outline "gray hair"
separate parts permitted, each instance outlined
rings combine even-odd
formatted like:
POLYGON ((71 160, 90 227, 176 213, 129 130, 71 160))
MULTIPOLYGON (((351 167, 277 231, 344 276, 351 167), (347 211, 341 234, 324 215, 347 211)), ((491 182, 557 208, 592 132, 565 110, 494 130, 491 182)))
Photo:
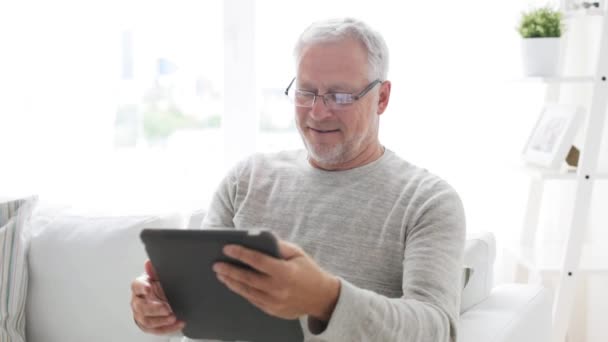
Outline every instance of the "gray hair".
POLYGON ((310 25, 300 36, 295 46, 294 53, 297 62, 299 61, 303 48, 316 43, 335 42, 350 38, 354 38, 363 44, 367 52, 368 58, 369 76, 369 82, 378 79, 383 81, 387 79, 389 60, 388 48, 384 39, 379 33, 373 30, 366 24, 359 20, 351 18, 341 18, 315 22, 310 25))

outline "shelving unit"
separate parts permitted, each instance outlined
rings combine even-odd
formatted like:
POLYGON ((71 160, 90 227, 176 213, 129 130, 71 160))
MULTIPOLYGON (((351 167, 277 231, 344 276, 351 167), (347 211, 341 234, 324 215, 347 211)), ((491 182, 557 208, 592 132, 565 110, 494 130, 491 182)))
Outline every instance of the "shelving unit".
MULTIPOLYGON (((522 169, 522 172, 528 175, 531 179, 554 180, 576 180, 578 175, 576 170, 559 171, 557 170, 546 170, 538 168, 526 167, 522 169)), ((596 173, 595 178, 597 180, 608 180, 608 173, 596 173)))
MULTIPOLYGON (((511 253, 522 263, 524 267, 542 276, 549 275, 554 275, 561 272, 562 266, 560 261, 563 254, 563 246, 556 244, 548 244, 539 248, 539 246, 519 246, 519 248, 511 249, 511 253)), ((593 246, 583 250, 581 254, 578 270, 587 274, 599 275, 608 275, 608 249, 602 249, 597 246, 593 246)))
POLYGON ((595 81, 595 76, 562 76, 560 77, 532 77, 521 79, 520 81, 526 82, 530 82, 553 83, 587 83, 589 84, 595 81))
MULTIPOLYGON (((608 248, 583 248, 584 237, 588 227, 590 207, 594 182, 608 180, 608 173, 597 173, 597 167, 608 102, 608 22, 605 9, 589 9, 569 12, 564 16, 565 20, 591 16, 602 16, 602 28, 599 34, 600 44, 596 70, 594 75, 553 77, 545 78, 538 77, 525 80, 531 82, 541 82, 546 84, 545 103, 559 103, 562 85, 574 85, 581 84, 593 86, 591 99, 586 109, 586 119, 584 125, 584 140, 577 169, 569 171, 561 171, 526 168, 525 172, 529 175, 529 183, 528 198, 525 212, 521 238, 518 246, 507 250, 521 266, 538 275, 549 274, 559 274, 559 279, 554 300, 553 315, 553 342, 565 342, 572 311, 576 285, 581 273, 608 274, 608 248), (536 240, 544 187, 547 181, 561 182, 562 181, 575 182, 576 189, 573 198, 572 212, 567 223, 566 234, 563 245, 540 245, 536 240)), ((561 49, 562 63, 560 69, 563 70, 563 60, 568 48, 567 36, 565 34, 561 49)), ((566 8, 565 0, 561 1, 562 8, 566 8)))
POLYGON ((582 9, 578 10, 571 10, 567 12, 566 13, 564 17, 567 19, 572 19, 590 16, 603 16, 605 15, 605 11, 601 9, 582 9))

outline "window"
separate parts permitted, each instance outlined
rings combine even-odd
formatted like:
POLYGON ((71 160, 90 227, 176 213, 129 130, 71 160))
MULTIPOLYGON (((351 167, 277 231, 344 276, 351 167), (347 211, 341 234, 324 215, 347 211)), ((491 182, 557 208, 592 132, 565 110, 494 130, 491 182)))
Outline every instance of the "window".
POLYGON ((113 137, 114 155, 123 163, 136 170, 123 180, 128 184, 141 181, 141 188, 152 187, 158 189, 156 196, 161 197, 165 196, 191 208, 199 208, 207 202, 221 176, 224 169, 218 166, 223 164, 223 133, 221 128, 224 111, 224 38, 219 32, 223 31, 223 5, 221 1, 143 3, 144 8, 130 9, 119 34, 120 44, 119 100, 116 106, 113 137))
POLYGON ((224 70, 223 3, 219 0, 208 1, 146 2, 35 2, 35 12, 31 3, 3 5, 0 23, 2 35, 9 32, 2 67, 12 71, 0 78, 1 102, 10 112, 3 110, 0 119, 1 146, 11 146, 8 160, 19 166, 3 171, 2 191, 34 192, 49 200, 73 204, 89 202, 92 206, 120 201, 127 205, 149 201, 159 206, 168 205, 202 207, 224 170, 211 166, 223 163, 223 135, 221 129, 224 98, 224 70))

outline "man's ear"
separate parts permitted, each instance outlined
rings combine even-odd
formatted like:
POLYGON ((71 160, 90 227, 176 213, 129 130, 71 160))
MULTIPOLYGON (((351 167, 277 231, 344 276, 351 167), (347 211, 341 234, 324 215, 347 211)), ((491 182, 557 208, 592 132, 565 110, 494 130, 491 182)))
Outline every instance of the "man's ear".
POLYGON ((391 89, 391 82, 389 81, 384 81, 380 86, 378 101, 378 109, 377 114, 380 115, 385 111, 388 105, 390 97, 391 89))

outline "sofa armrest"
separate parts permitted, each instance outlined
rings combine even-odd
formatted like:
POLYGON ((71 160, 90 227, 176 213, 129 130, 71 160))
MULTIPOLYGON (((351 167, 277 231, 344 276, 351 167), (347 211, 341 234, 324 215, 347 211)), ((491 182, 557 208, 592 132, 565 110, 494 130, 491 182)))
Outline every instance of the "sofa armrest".
POLYGON ((459 341, 466 342, 542 342, 550 340, 551 330, 552 301, 548 291, 539 285, 517 284, 508 284, 495 287, 488 298, 463 313, 459 324, 459 341))

